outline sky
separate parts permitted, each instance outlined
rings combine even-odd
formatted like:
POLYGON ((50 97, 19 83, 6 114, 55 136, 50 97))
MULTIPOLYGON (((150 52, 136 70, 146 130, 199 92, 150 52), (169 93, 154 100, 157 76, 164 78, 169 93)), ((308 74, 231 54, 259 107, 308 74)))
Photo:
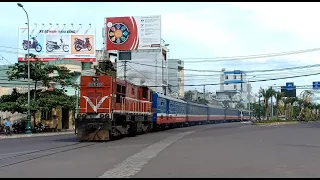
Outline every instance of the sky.
MULTIPOLYGON (((241 56, 282 52, 317 48, 320 41, 320 26, 318 22, 320 3, 295 2, 281 3, 254 2, 242 3, 197 3, 157 2, 153 3, 137 2, 123 2, 119 3, 113 2, 74 2, 36 3, 22 3, 29 15, 31 25, 35 23, 56 24, 81 24, 85 26, 91 23, 92 28, 96 28, 96 49, 102 49, 102 29, 105 17, 125 16, 161 15, 162 38, 170 45, 170 58, 182 59, 185 64, 185 69, 212 70, 219 71, 223 68, 227 70, 244 70, 242 71, 273 69, 319 64, 320 51, 315 52, 273 57, 232 61, 215 62, 210 59, 221 57, 241 56), (204 61, 196 58, 210 58, 204 61)), ((26 24, 26 17, 24 11, 13 2, 2 2, 0 8, 2 16, 0 20, 0 58, 4 57, 7 61, 1 60, 0 64, 17 63, 18 27, 26 24)), ((311 86, 313 81, 319 81, 320 75, 313 76, 255 83, 252 84, 254 94, 262 87, 285 85, 286 82, 293 82, 297 85, 307 85, 311 86)), ((287 76, 293 76, 319 72, 320 68, 303 69, 292 71, 253 73, 247 73, 251 81, 287 76)), ((185 84, 211 84, 220 82, 218 73, 193 72, 185 70, 186 79, 185 84), (213 75, 211 76, 198 76, 200 75, 213 75)), ((219 90, 220 86, 205 86, 208 91, 219 90)), ((186 87, 186 89, 197 89, 202 91, 202 87, 186 87)), ((298 95, 302 90, 297 90, 298 95)))

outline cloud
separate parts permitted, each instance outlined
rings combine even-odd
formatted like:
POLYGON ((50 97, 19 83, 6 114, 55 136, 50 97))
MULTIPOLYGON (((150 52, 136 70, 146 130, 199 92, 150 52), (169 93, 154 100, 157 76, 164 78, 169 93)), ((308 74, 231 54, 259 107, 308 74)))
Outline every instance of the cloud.
MULTIPOLYGON (((234 7, 238 8, 244 11, 251 12, 248 16, 249 20, 267 31, 274 32, 278 32, 287 33, 291 38, 291 43, 287 41, 287 47, 283 47, 283 49, 293 50, 297 50, 313 48, 318 47, 318 43, 320 40, 319 31, 320 33, 320 26, 317 22, 320 15, 320 3, 316 2, 312 3, 292 2, 280 2, 274 3, 264 2, 236 3, 229 3, 234 7)), ((318 52, 314 52, 312 53, 308 53, 286 56, 286 59, 293 61, 304 61, 304 63, 319 63, 320 53, 318 52)), ((274 39, 274 44, 284 40, 279 37, 279 39, 274 39)))

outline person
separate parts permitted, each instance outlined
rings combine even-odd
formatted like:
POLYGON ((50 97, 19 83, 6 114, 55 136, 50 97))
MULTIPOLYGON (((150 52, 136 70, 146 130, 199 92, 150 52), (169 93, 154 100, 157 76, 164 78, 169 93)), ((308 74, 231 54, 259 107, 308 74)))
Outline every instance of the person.
POLYGON ((4 124, 5 126, 5 133, 6 135, 10 134, 11 135, 10 129, 11 123, 9 119, 7 118, 4 124))

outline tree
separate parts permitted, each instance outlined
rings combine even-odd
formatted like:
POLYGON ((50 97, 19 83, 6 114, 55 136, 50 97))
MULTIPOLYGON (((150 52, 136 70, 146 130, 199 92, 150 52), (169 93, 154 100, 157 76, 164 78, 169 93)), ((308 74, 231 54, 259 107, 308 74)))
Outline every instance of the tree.
POLYGON ((284 97, 284 93, 277 91, 276 91, 274 95, 276 100, 276 115, 278 118, 280 114, 281 116, 280 107, 280 103, 283 97, 284 97))
MULTIPOLYGON (((76 98, 78 97, 74 96, 69 96, 65 93, 63 89, 55 89, 52 91, 46 91, 37 93, 37 97, 35 98, 38 100, 33 100, 33 98, 30 102, 30 109, 32 116, 33 114, 34 125, 36 120, 35 117, 35 113, 39 110, 50 110, 57 107, 66 108, 73 110, 75 109, 76 98)), ((12 95, 5 95, 0 98, 0 110, 3 111, 9 111, 13 113, 16 112, 22 113, 27 111, 27 93, 18 93, 15 88, 11 94, 12 95)))
MULTIPOLYGON (((36 100, 37 86, 40 84, 45 87, 50 87, 50 83, 52 82, 59 83, 62 87, 69 86, 75 86, 70 80, 71 77, 75 75, 74 74, 69 72, 71 71, 64 67, 61 67, 53 65, 46 64, 38 60, 36 56, 32 54, 29 55, 34 58, 35 62, 30 63, 30 78, 31 80, 34 84, 33 99, 36 100), (50 76, 50 74, 55 73, 53 72, 58 72, 58 76, 50 76)), ((17 63, 14 65, 9 67, 9 69, 7 72, 8 77, 9 81, 14 80, 27 79, 28 77, 28 64, 26 63, 17 63)))
POLYGON ((18 101, 18 99, 23 95, 20 93, 15 89, 13 89, 12 93, 9 95, 5 95, 1 96, 0 101, 0 110, 3 111, 8 111, 13 113, 16 112, 23 113, 24 111, 24 110, 20 105, 18 101))
MULTIPOLYGON (((50 87, 50 83, 54 83, 59 84, 63 87, 70 86, 76 87, 79 85, 74 84, 70 79, 76 74, 70 72, 70 70, 65 67, 61 66, 50 65, 42 62, 38 60, 36 56, 32 54, 29 55, 36 60, 30 64, 30 78, 34 84, 34 89, 29 93, 33 93, 33 100, 30 101, 30 108, 31 114, 34 118, 35 122, 35 113, 39 110, 47 107, 48 109, 51 104, 51 108, 59 106, 61 102, 65 102, 65 100, 68 100, 68 97, 61 94, 50 97, 54 99, 44 99, 44 97, 40 97, 43 99, 36 99, 42 91, 37 90, 37 86, 40 84, 45 87, 50 87), (54 76, 49 75, 56 72, 58 74, 54 76), (57 102, 52 104, 52 101, 57 102)), ((7 73, 9 81, 15 79, 19 80, 28 78, 28 66, 25 62, 24 64, 20 63, 16 63, 15 65, 9 67, 7 73)), ((5 110, 21 112, 27 111, 27 93, 21 95, 14 101, 9 101, 4 104, 0 109, 5 110)), ((12 93, 9 97, 14 98, 12 93)))
POLYGON ((198 101, 196 102, 203 104, 208 104, 210 102, 207 100, 202 98, 198 98, 198 101))
POLYGON ((259 103, 251 103, 251 107, 253 114, 253 116, 259 117, 260 120, 261 114, 265 114, 265 108, 259 103))
POLYGON ((192 101, 193 92, 191 92, 190 90, 187 92, 185 92, 184 97, 184 99, 188 101, 192 101))
POLYGON ((237 102, 235 108, 240 109, 244 109, 244 104, 241 102, 237 102))
POLYGON ((274 96, 275 92, 274 88, 273 90, 272 87, 270 87, 266 90, 262 88, 260 88, 259 94, 260 92, 262 96, 263 96, 265 104, 266 110, 266 117, 268 121, 269 119, 270 111, 269 104, 268 102, 271 97, 274 96))

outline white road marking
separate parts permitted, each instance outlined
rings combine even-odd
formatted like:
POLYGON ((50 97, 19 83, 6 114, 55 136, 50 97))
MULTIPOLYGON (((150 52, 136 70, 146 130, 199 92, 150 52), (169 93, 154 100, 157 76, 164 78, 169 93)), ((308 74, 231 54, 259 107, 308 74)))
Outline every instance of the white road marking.
POLYGON ((128 178, 138 173, 143 167, 146 164, 153 158, 157 156, 160 152, 173 143, 187 135, 188 135, 195 132, 196 131, 188 131, 186 132, 177 134, 169 137, 159 142, 153 144, 147 147, 141 151, 126 159, 121 163, 114 167, 114 168, 107 171, 102 175, 98 178, 128 178))

